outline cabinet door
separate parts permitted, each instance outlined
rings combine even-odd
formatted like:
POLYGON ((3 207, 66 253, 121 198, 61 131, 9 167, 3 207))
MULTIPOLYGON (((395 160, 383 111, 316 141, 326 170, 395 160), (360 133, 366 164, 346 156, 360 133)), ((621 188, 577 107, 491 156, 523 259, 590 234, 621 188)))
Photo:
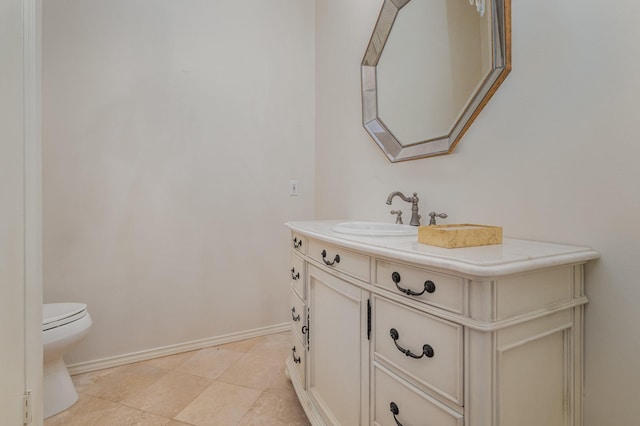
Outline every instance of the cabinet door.
POLYGON ((362 371, 366 371, 368 353, 363 344, 366 340, 366 299, 363 303, 363 291, 359 288, 319 269, 311 266, 309 270, 309 359, 309 393, 327 424, 355 426, 368 423, 363 416, 364 406, 369 394, 363 390, 368 381, 362 371))

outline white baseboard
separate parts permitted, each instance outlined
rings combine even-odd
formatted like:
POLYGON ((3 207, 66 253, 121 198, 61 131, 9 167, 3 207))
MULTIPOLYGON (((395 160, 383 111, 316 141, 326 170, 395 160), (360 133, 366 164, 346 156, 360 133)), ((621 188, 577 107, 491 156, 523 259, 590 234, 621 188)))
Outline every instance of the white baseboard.
POLYGON ((120 355, 68 365, 67 367, 71 375, 80 374, 127 364, 175 354, 224 344, 286 331, 291 329, 290 322, 276 325, 265 327, 234 333, 177 344, 120 355))

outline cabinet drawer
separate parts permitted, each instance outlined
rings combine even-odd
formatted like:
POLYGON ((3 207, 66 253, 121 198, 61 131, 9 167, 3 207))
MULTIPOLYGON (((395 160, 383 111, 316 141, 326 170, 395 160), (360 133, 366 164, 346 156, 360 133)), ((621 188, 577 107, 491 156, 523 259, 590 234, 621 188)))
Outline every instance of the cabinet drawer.
POLYGON ((464 422, 464 416, 427 395, 379 365, 374 366, 374 425, 384 426, 413 425, 462 426, 464 422))
POLYGON ((375 285, 390 290, 395 293, 404 295, 408 298, 458 313, 463 313, 464 299, 464 280, 458 277, 450 276, 423 269, 411 267, 399 264, 377 260, 376 267, 375 285))
POLYGON ((309 248, 308 255, 315 260, 322 264, 326 265, 330 268, 340 271, 365 281, 369 281, 370 273, 370 257, 344 249, 344 248, 316 240, 309 240, 309 248))
POLYGON ((302 259, 292 252, 290 256, 291 257, 290 262, 291 267, 290 270, 290 282, 292 287, 298 294, 303 300, 306 300, 305 287, 305 263, 302 259))
POLYGON ((307 244, 306 237, 303 236, 295 232, 291 232, 291 247, 296 251, 302 254, 306 254, 307 244))
POLYGON ((304 344, 300 341, 295 333, 292 333, 292 344, 290 353, 289 357, 290 356, 296 368, 296 371, 301 383, 306 390, 306 349, 304 344))
POLYGON ((458 405, 463 406, 463 330, 462 326, 418 311, 378 297, 374 297, 374 308, 375 358, 384 362, 404 375, 410 380, 435 391, 458 405))
POLYGON ((307 321, 306 308, 304 303, 292 289, 291 296, 291 302, 290 321, 293 334, 297 335, 298 339, 306 346, 307 338, 307 321))

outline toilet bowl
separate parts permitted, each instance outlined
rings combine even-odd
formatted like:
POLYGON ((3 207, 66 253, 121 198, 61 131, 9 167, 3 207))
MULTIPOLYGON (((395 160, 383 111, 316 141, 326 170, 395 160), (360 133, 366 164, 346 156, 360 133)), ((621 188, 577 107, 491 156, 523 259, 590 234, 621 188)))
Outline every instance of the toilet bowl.
POLYGON ((51 304, 43 304, 43 393, 44 417, 46 418, 65 410, 77 401, 78 395, 63 359, 63 355, 74 345, 84 338, 92 325, 92 321, 85 304, 77 303, 55 303, 51 304))

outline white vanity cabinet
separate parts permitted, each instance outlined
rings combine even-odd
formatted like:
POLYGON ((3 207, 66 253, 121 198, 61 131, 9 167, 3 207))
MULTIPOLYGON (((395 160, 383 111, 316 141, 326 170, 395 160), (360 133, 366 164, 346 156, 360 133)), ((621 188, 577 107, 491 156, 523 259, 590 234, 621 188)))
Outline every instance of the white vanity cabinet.
POLYGON ((301 276, 292 282, 292 309, 304 312, 299 321, 292 321, 294 352, 286 365, 298 396, 313 425, 466 426, 582 426, 583 308, 586 302, 583 285, 583 264, 599 256, 591 249, 564 245, 507 239, 500 245, 459 249, 446 249, 417 244, 417 237, 394 237, 378 238, 337 234, 331 230, 335 222, 289 222, 292 233, 292 266, 301 276))

